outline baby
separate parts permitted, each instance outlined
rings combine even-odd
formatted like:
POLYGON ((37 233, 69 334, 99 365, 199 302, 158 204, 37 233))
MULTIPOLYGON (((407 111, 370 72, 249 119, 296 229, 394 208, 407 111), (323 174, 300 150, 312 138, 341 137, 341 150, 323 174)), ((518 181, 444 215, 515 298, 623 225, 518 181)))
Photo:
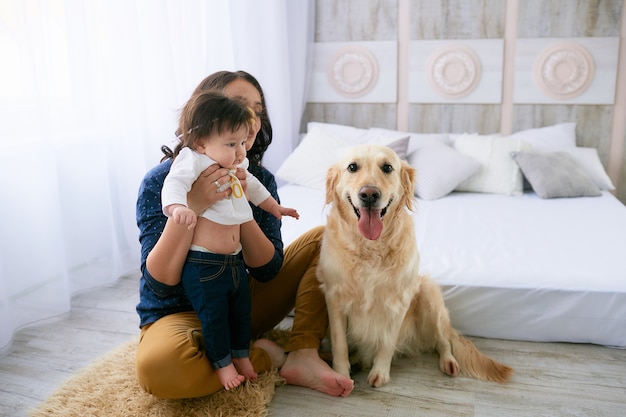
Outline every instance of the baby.
POLYGON ((210 361, 226 390, 236 387, 246 379, 255 380, 257 376, 249 359, 250 325, 250 296, 246 269, 241 256, 240 225, 253 219, 249 201, 280 219, 283 215, 299 218, 297 211, 280 205, 258 179, 248 172, 246 153, 253 145, 254 138, 248 139, 248 131, 255 122, 255 115, 245 104, 214 91, 204 91, 192 96, 182 109, 179 122, 181 141, 174 151, 175 157, 162 190, 163 212, 177 224, 184 224, 194 231, 191 247, 182 274, 183 287, 201 323, 204 346, 210 361), (187 206, 186 195, 201 172, 214 163, 230 170, 230 180, 224 184, 215 183, 217 193, 231 187, 231 196, 215 203, 199 216, 187 206), (246 171, 247 197, 235 173, 238 167, 246 171))

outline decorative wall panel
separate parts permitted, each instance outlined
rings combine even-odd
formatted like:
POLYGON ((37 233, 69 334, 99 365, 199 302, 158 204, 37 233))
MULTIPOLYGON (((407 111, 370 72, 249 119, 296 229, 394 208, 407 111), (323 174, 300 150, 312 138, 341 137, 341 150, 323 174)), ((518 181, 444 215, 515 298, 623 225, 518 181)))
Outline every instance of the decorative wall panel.
POLYGON ((618 54, 619 38, 535 38, 533 39, 517 39, 516 46, 514 101, 518 103, 529 103, 546 104, 557 103, 580 104, 613 104, 615 97, 615 89, 618 64, 618 54))
POLYGON ((451 41, 410 41, 409 70, 409 103, 500 103, 502 91, 502 70, 503 44, 502 40, 486 40, 451 41))
POLYGON ((314 44, 314 55, 312 77, 308 97, 308 102, 341 103, 391 103, 396 102, 397 80, 397 42, 324 42, 314 44))

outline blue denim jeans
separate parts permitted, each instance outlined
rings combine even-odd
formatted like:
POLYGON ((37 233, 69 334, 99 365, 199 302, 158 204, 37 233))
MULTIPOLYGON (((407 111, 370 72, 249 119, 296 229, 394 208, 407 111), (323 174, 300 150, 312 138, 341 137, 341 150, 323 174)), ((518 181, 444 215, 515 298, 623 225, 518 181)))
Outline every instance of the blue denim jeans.
POLYGON ((232 364, 232 358, 248 357, 251 332, 251 323, 250 319, 251 301, 246 268, 240 255, 225 255, 194 251, 189 251, 182 275, 182 283, 187 297, 190 301, 201 323, 204 346, 212 366, 216 369, 232 364))

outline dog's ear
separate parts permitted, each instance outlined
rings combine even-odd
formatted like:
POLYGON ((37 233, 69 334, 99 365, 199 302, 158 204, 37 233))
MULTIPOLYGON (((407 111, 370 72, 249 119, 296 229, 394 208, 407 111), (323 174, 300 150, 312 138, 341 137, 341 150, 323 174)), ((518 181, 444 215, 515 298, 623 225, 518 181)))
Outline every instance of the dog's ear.
POLYGON ((401 169, 400 174, 403 191, 402 196, 402 202, 409 210, 413 211, 413 204, 414 200, 413 197, 415 190, 416 170, 403 160, 401 164, 401 169))
POLYGON ((333 203, 334 199, 335 190, 339 176, 339 169, 337 165, 333 165, 328 169, 327 173, 325 190, 326 192, 326 204, 333 203))

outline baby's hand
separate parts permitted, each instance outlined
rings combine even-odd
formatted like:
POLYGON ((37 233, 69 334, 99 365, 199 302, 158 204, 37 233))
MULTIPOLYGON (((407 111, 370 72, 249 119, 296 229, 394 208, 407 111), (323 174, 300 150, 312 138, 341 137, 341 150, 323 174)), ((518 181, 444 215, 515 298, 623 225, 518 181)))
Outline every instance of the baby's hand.
POLYGON ((277 214, 273 214, 279 219, 281 219, 283 215, 284 216, 289 216, 294 218, 299 219, 299 215, 297 211, 295 209, 291 208, 287 208, 279 205, 276 210, 277 214))
POLYGON ((192 210, 184 206, 180 205, 175 207, 172 211, 172 218, 176 224, 184 224, 188 225, 188 229, 193 229, 195 226, 197 221, 197 217, 196 213, 192 210))

